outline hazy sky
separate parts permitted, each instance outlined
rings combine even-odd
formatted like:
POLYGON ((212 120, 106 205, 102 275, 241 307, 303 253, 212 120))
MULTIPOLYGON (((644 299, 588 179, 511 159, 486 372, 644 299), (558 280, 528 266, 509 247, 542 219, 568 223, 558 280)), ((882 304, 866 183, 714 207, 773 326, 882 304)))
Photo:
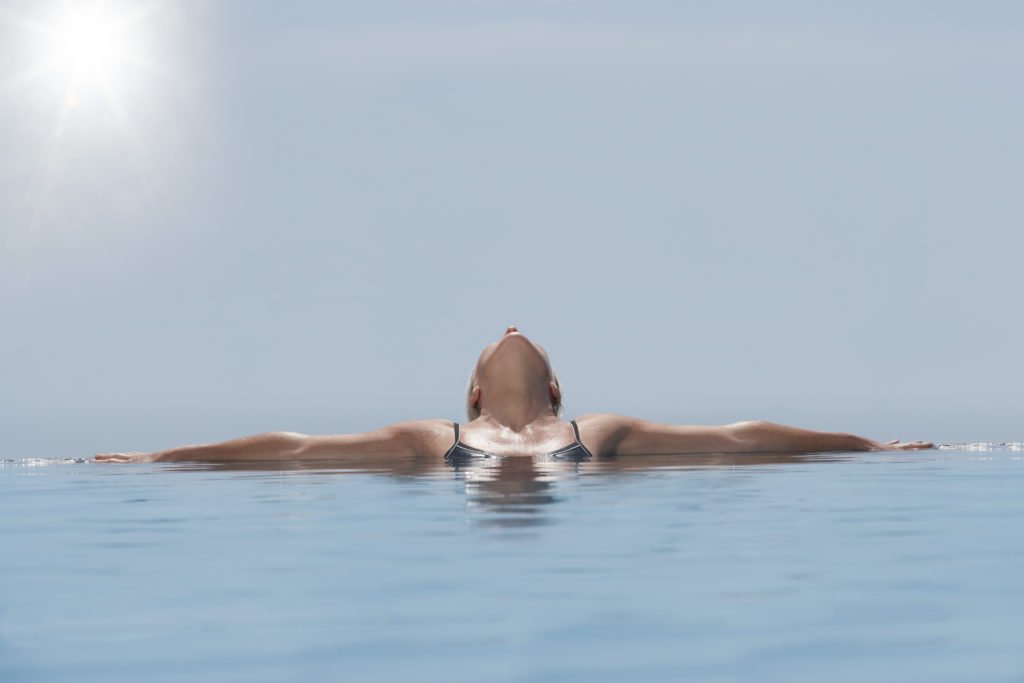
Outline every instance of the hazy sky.
POLYGON ((728 2, 546 1, 195 2, 103 3, 93 25, 121 27, 97 42, 70 37, 60 1, 0 2, 0 457, 89 455, 102 450, 146 450, 275 429, 321 432, 357 431, 416 416, 462 419, 465 381, 480 349, 513 322, 548 349, 565 385, 567 413, 611 411, 675 422, 716 423, 758 418, 893 439, 1024 440, 1021 293, 1024 214, 1024 3, 1007 1, 728 2))

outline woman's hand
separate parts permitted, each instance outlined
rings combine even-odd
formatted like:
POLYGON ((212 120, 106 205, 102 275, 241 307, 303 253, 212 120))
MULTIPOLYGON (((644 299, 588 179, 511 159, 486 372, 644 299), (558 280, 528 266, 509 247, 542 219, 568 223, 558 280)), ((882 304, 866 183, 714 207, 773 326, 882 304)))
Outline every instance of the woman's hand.
POLYGON ((902 442, 899 440, 894 440, 878 446, 881 446, 875 450, 895 451, 918 450, 935 448, 932 442, 921 441, 907 442, 902 442))
POLYGON ((96 462, 124 463, 145 462, 154 462, 157 458, 155 453, 131 452, 125 453, 110 453, 98 454, 94 457, 96 462))

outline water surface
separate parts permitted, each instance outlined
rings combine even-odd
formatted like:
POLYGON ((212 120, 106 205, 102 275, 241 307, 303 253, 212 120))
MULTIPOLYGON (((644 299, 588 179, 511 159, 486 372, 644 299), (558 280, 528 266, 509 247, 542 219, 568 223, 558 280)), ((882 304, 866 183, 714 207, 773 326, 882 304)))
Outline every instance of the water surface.
POLYGON ((271 464, 263 468, 160 464, 123 465, 51 460, 9 460, 0 465, 0 680, 7 681, 434 681, 781 681, 1024 682, 1024 452, 1019 444, 965 446, 924 452, 718 458, 663 456, 579 463, 494 459, 459 467, 418 460, 340 462, 314 469, 271 464))

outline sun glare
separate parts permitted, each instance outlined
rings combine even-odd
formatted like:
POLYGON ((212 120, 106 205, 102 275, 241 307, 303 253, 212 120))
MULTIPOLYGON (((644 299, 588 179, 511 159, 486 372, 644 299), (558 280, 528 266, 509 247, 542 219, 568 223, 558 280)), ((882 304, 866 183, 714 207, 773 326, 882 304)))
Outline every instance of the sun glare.
POLYGON ((52 4, 48 13, 45 7, 39 6, 40 15, 36 17, 14 16, 9 12, 0 14, 0 21, 23 31, 26 37, 32 36, 34 61, 27 68, 7 79, 7 85, 35 83, 50 84, 80 97, 90 94, 120 97, 128 88, 130 79, 151 70, 155 66, 152 53, 156 36, 152 31, 158 26, 151 20, 162 2, 129 2, 125 0, 82 0, 78 2, 67 0, 52 4))
POLYGON ((62 100, 69 102, 81 99, 106 99, 108 105, 129 95, 128 90, 147 83, 155 65, 152 54, 156 36, 153 32, 157 25, 151 20, 162 2, 129 2, 125 0, 82 0, 78 2, 67 0, 51 5, 49 14, 45 7, 39 6, 40 15, 36 17, 16 16, 9 12, 0 14, 0 22, 22 30, 26 38, 31 37, 33 61, 24 69, 6 79, 5 86, 37 84, 62 91, 62 100))
POLYGON ((50 133, 47 137, 32 191, 34 205, 47 206, 46 195, 61 156, 61 148, 75 143, 66 132, 73 129, 83 136, 113 124, 119 134, 128 158, 141 170, 147 147, 137 118, 144 105, 152 102, 157 82, 168 75, 167 67, 154 60, 156 49, 161 42, 154 14, 164 6, 161 0, 142 2, 135 0, 55 0, 48 8, 42 3, 34 4, 37 16, 17 15, 8 11, 0 13, 0 22, 20 32, 25 48, 25 68, 0 82, 2 89, 30 88, 46 96, 56 109, 50 133))
POLYGON ((135 15, 115 12, 110 6, 96 4, 85 8, 67 4, 63 14, 57 16, 47 26, 49 58, 66 79, 70 78, 76 86, 86 87, 101 85, 112 88, 125 68, 140 61, 138 36, 135 15))
POLYGON ((57 28, 54 40, 58 58, 67 63, 70 67, 93 71, 102 71, 110 66, 110 62, 116 51, 116 37, 114 33, 114 24, 109 18, 71 16, 66 24, 57 28))

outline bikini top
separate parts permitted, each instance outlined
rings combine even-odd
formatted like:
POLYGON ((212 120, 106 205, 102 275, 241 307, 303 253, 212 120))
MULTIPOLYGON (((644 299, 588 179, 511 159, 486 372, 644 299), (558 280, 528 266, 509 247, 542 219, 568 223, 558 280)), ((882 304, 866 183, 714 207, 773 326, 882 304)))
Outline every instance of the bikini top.
MULTIPOLYGON (((481 458, 499 458, 503 456, 472 447, 461 443, 459 436, 459 424, 454 422, 455 442, 444 456, 447 463, 457 466, 481 458)), ((580 440, 578 427, 574 419, 570 423, 573 429, 575 439, 574 443, 537 457, 546 460, 553 460, 573 462, 581 462, 590 460, 593 456, 580 440)))

